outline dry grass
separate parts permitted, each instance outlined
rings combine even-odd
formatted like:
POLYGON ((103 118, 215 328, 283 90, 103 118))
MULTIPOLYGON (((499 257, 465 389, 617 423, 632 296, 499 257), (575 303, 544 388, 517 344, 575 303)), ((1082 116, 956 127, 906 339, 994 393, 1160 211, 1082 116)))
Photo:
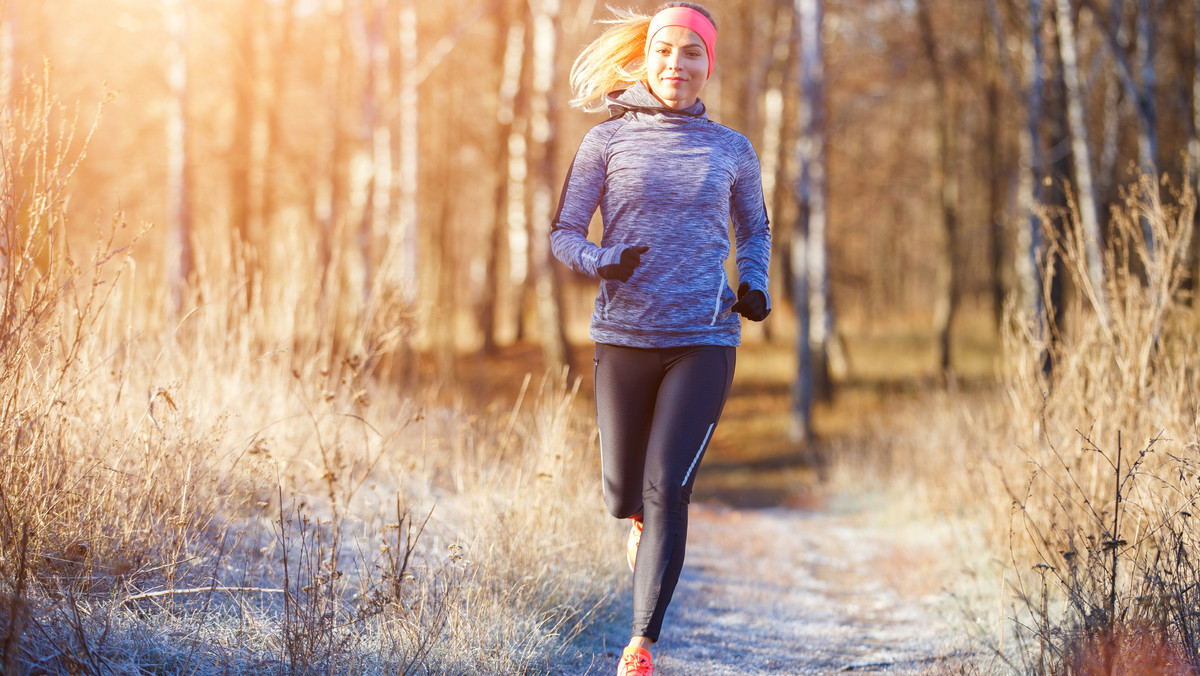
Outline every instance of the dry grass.
POLYGON ((960 546, 979 574, 980 588, 959 591, 970 596, 968 617, 997 662, 1021 673, 1195 673, 1200 667, 1200 598, 1200 542, 1193 513, 1200 493, 1197 419, 1200 414, 1197 330, 1200 316, 1182 290, 1196 201, 1192 190, 1146 179, 1131 187, 1111 218, 1106 273, 1108 312, 1098 312, 1084 272, 1080 230, 1071 210, 1045 215, 1065 222, 1068 235, 1055 242, 1054 254, 1066 262, 1067 274, 1082 299, 1053 330, 1053 341, 1042 340, 1027 317, 1014 309, 1006 338, 1003 386, 980 392, 945 391, 928 395, 880 423, 877 434, 883 450, 869 461, 888 475, 891 486, 920 511, 937 513, 959 524, 960 546), (1152 229, 1155 245, 1147 248, 1142 226, 1152 229), (1041 368, 1048 354, 1054 366, 1050 375, 1041 368))
POLYGON ((620 536, 600 506, 595 440, 572 383, 558 377, 528 377, 518 396, 481 414, 444 387, 398 385, 385 377, 383 356, 412 309, 376 303, 335 335, 310 322, 303 342, 294 324, 280 329, 262 307, 238 313, 239 290, 213 271, 197 279, 199 303, 183 317, 171 318, 154 275, 137 274, 120 216, 105 226, 90 255, 72 254, 63 215, 72 173, 86 146, 42 86, 0 135, 4 250, 0 323, 0 670, 4 673, 364 673, 540 673, 583 625, 607 609, 621 569, 604 552, 619 551, 620 536))

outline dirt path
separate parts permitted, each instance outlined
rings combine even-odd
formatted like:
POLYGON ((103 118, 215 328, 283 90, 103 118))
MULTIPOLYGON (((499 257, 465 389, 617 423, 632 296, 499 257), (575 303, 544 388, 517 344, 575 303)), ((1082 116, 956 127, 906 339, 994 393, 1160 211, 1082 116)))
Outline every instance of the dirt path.
POLYGON ((666 676, 689 674, 713 675, 865 673, 924 674, 953 651, 949 644, 953 634, 944 614, 945 598, 937 580, 921 578, 939 568, 935 553, 913 543, 903 543, 850 517, 783 509, 741 510, 700 506, 691 512, 693 538, 688 553, 689 563, 676 596, 673 638, 663 642, 657 673, 666 676))
MULTIPOLYGON (((943 672, 956 653, 953 614, 938 571, 946 569, 937 543, 902 539, 851 516, 780 508, 740 509, 704 504, 691 506, 688 560, 655 655, 657 676, 744 676, 762 674, 823 674, 856 673, 918 674, 943 672)), ((589 665, 574 673, 614 674, 616 657, 624 641, 624 623, 608 628, 589 665)))

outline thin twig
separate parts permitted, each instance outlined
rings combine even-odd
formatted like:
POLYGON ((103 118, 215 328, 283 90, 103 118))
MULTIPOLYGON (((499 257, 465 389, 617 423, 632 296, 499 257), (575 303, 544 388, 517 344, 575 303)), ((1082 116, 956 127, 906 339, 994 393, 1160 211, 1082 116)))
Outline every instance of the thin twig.
POLYGON ((238 592, 279 593, 284 593, 285 589, 279 588, 212 586, 204 587, 161 590, 136 594, 126 597, 116 607, 120 607, 128 603, 134 601, 173 595, 194 594, 209 592, 227 592, 231 593, 238 592))

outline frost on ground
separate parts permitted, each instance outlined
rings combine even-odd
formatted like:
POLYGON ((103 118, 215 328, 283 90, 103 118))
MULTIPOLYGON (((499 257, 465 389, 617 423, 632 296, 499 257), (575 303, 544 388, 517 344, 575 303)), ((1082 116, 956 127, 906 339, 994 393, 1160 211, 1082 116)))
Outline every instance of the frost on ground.
MULTIPOLYGON (((777 508, 761 510, 694 504, 689 513, 689 546, 684 572, 668 615, 662 638, 654 651, 657 676, 741 676, 763 674, 815 674, 862 673, 915 674, 958 672, 963 656, 963 636, 944 585, 948 563, 931 537, 916 543, 848 515, 777 508)), ((604 637, 589 637, 591 655, 570 674, 614 674, 618 653, 626 640, 624 618, 604 629, 604 637)))

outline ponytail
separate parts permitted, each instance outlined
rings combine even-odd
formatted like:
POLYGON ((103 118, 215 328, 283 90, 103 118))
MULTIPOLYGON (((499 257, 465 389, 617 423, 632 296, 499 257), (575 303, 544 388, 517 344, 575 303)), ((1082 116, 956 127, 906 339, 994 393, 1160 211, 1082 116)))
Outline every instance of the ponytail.
POLYGON ((629 10, 610 8, 616 18, 602 21, 611 25, 598 38, 588 45, 576 59, 570 73, 570 83, 573 93, 570 105, 591 112, 603 111, 605 107, 605 95, 612 91, 630 86, 646 77, 645 62, 646 34, 652 18, 629 10))

